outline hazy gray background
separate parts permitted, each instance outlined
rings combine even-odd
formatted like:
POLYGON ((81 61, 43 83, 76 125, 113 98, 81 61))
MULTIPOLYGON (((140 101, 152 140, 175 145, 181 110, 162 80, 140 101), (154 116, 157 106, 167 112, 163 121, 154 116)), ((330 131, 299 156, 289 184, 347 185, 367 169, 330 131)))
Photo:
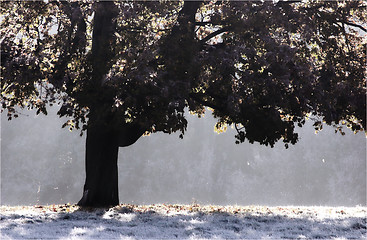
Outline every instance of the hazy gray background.
MULTIPOLYGON (((345 206, 366 205, 366 136, 362 133, 355 135, 348 131, 345 137, 335 134, 333 128, 326 128, 316 136, 310 122, 299 131, 301 139, 299 143, 287 149, 280 143, 273 148, 247 143, 235 145, 234 130, 229 128, 227 132, 219 135, 213 131, 215 121, 208 110, 204 118, 199 119, 194 116, 188 115, 189 125, 183 140, 179 139, 177 134, 155 134, 139 139, 137 143, 129 147, 119 149, 119 186, 121 203, 147 204, 154 203, 182 203, 260 205, 341 205, 345 206)), ((60 127, 66 121, 55 116, 57 109, 52 108, 48 116, 41 115, 35 116, 34 112, 24 111, 30 116, 23 116, 8 122, 4 112, 1 117, 1 205, 75 203, 80 199, 84 182, 84 153, 85 137, 80 137, 78 131, 72 132, 60 127)))

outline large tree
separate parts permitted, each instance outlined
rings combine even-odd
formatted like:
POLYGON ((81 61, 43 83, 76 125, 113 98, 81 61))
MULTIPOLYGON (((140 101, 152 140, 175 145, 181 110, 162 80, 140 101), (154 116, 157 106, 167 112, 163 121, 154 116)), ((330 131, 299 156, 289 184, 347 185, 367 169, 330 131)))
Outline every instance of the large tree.
POLYGON ((86 132, 86 179, 83 196, 79 203, 83 206, 108 206, 119 204, 117 162, 118 148, 133 144, 141 135, 161 131, 167 133, 181 131, 182 138, 186 128, 185 109, 200 116, 209 108, 218 120, 216 127, 220 130, 231 124, 237 131, 235 138, 236 143, 248 141, 272 146, 281 139, 286 146, 297 143, 298 137, 294 126, 303 126, 307 118, 313 119, 317 131, 324 124, 332 125, 342 133, 344 125, 356 132, 366 129, 366 1, 314 1, 165 1, 155 2, 121 1, 92 2, 86 1, 20 1, 1 2, 1 95, 2 111, 6 110, 9 118, 17 117, 19 108, 37 109, 37 113, 47 114, 47 107, 53 104, 61 107, 58 114, 69 118, 64 126, 86 132))

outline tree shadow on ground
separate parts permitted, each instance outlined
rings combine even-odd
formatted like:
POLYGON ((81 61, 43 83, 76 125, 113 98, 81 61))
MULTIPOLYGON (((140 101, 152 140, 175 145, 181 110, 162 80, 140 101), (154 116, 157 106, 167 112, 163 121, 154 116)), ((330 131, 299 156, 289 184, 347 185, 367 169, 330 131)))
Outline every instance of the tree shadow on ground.
POLYGON ((233 214, 220 212, 212 213, 206 213, 199 211, 182 214, 163 214, 153 211, 142 212, 127 208, 118 209, 80 209, 73 212, 65 212, 53 213, 48 212, 37 214, 1 214, 1 233, 2 239, 68 239, 72 238, 83 239, 184 239, 192 238, 197 239, 253 239, 270 238, 277 239, 284 238, 288 239, 301 238, 322 239, 343 238, 361 239, 366 237, 366 219, 361 217, 349 217, 333 219, 329 218, 320 220, 304 216, 297 218, 291 218, 285 215, 279 215, 233 214))

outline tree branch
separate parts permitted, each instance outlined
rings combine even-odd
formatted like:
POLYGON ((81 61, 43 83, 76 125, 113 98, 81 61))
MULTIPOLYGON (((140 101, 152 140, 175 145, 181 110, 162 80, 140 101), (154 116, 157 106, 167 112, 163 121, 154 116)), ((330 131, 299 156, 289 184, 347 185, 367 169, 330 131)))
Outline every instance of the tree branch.
POLYGON ((229 27, 223 27, 223 28, 216 31, 210 34, 201 40, 199 41, 202 43, 204 43, 208 41, 216 36, 220 34, 228 31, 231 30, 231 27, 227 26, 229 27))
POLYGON ((214 103, 206 101, 201 98, 198 93, 190 93, 189 96, 190 98, 199 103, 203 105, 217 110, 224 111, 224 109, 214 103))
POLYGON ((201 26, 214 25, 223 25, 227 22, 223 21, 215 22, 211 21, 207 21, 205 22, 195 22, 196 27, 197 26, 201 26))
POLYGON ((237 126, 238 123, 234 123, 234 126, 236 130, 238 133, 243 129, 245 129, 245 127, 243 126, 239 128, 237 126))
POLYGON ((124 147, 129 146, 135 143, 147 130, 144 128, 138 123, 134 123, 130 124, 126 124, 122 126, 118 129, 118 143, 119 147, 124 147))
POLYGON ((186 1, 188 0, 184 1, 184 5, 180 12, 179 13, 179 17, 183 15, 187 15, 185 16, 188 17, 188 21, 192 23, 195 23, 195 15, 196 13, 203 1, 186 1))
POLYGON ((364 31, 365 32, 367 32, 367 29, 360 25, 347 21, 338 21, 344 24, 358 28, 364 31))
POLYGON ((213 23, 214 22, 208 21, 210 22, 195 22, 195 25, 198 26, 205 26, 209 24, 214 25, 218 25, 213 23))

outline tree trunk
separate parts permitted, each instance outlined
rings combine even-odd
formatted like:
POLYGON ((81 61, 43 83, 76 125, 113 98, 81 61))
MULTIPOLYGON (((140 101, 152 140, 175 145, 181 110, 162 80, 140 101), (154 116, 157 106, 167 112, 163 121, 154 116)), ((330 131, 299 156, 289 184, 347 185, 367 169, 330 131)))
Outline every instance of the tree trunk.
POLYGON ((115 18, 117 14, 116 8, 113 2, 105 1, 95 3, 95 13, 93 23, 92 46, 92 60, 91 62, 93 73, 89 82, 87 82, 90 92, 94 97, 89 101, 88 105, 90 110, 88 124, 86 144, 86 180, 82 199, 77 204, 81 206, 100 207, 113 206, 119 204, 118 187, 118 169, 117 165, 119 141, 119 135, 112 123, 113 114, 108 110, 111 105, 112 97, 104 92, 102 81, 104 76, 108 71, 111 65, 111 60, 113 57, 113 51, 111 46, 114 41, 115 23, 115 18))
POLYGON ((97 116, 97 112, 91 111, 89 118, 86 142, 86 155, 85 159, 86 175, 86 179, 82 198, 77 204, 81 206, 94 207, 107 207, 114 206, 119 204, 118 182, 118 167, 117 163, 118 159, 118 153, 119 147, 123 147, 131 145, 136 142, 145 131, 139 124, 122 124, 117 126, 113 124, 113 114, 111 113, 104 117, 101 117, 103 111, 99 111, 97 116))
MULTIPOLYGON (((103 78, 111 66, 114 52, 111 46, 114 41, 114 33, 116 29, 115 17, 117 16, 116 7, 113 2, 105 1, 97 3, 95 7, 94 25, 92 39, 92 64, 93 73, 89 84, 90 94, 95 96, 88 104, 90 110, 87 133, 86 146, 86 180, 83 195, 77 205, 92 207, 105 207, 114 206, 119 204, 118 184, 118 168, 117 163, 119 146, 123 147, 128 146, 136 142, 149 126, 143 126, 136 118, 133 123, 120 122, 117 115, 109 110, 113 103, 114 94, 110 96, 103 91, 107 89, 103 85, 103 78)), ((184 15, 183 19, 179 18, 179 22, 191 23, 192 31, 194 27, 195 14, 200 3, 186 1, 180 15, 184 15)))
POLYGON ((82 206, 97 207, 105 207, 114 206, 119 204, 118 185, 118 168, 117 164, 118 156, 118 135, 115 131, 106 129, 103 127, 94 126, 87 130, 86 149, 86 180, 82 199, 79 201, 78 205, 82 206))

